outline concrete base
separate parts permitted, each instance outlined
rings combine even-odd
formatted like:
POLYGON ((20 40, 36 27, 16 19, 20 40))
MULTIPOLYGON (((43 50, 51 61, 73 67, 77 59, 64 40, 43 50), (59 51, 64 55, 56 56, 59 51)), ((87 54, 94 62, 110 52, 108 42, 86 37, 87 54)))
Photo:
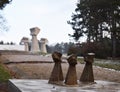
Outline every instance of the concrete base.
POLYGON ((50 84, 48 84, 48 80, 43 80, 31 79, 33 80, 29 79, 10 79, 8 84, 9 90, 9 92, 120 92, 120 83, 111 82, 105 81, 96 80, 95 82, 97 83, 93 84, 85 84, 79 83, 81 84, 75 87, 74 85, 74 87, 72 86, 65 86, 67 85, 62 86, 50 84))

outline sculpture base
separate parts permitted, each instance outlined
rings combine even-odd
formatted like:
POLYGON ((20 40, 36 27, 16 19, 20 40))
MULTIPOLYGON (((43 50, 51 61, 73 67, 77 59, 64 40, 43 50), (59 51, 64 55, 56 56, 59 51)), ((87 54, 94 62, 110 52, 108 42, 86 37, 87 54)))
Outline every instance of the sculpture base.
POLYGON ((80 85, 72 87, 67 85, 58 85, 48 84, 48 80, 44 80, 32 79, 10 79, 8 83, 9 91, 10 92, 119 92, 120 90, 120 83, 111 82, 105 81, 96 80, 96 83, 94 84, 81 84, 80 82, 80 85))

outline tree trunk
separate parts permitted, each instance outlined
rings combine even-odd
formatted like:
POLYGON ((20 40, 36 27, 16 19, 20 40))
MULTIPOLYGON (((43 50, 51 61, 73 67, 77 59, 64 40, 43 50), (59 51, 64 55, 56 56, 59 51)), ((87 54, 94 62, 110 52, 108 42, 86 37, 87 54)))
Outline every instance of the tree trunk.
POLYGON ((116 56, 116 36, 115 32, 113 32, 112 39, 112 58, 114 59, 116 56))

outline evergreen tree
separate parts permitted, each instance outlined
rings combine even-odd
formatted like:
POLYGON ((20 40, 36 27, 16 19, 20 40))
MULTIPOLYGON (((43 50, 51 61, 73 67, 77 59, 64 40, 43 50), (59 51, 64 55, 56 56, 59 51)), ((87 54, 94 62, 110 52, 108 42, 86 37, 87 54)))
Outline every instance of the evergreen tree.
POLYGON ((75 38, 77 40, 81 37, 85 35, 87 36, 87 41, 90 42, 90 41, 95 42, 99 42, 103 40, 104 36, 105 33, 109 34, 112 42, 113 52, 113 57, 117 56, 116 55, 116 51, 117 43, 120 39, 120 0, 79 0, 77 4, 77 8, 75 9, 75 13, 73 13, 71 22, 70 20, 69 22, 68 20, 68 24, 71 24, 73 29, 74 30, 75 30, 73 34, 69 36, 71 36, 75 38))

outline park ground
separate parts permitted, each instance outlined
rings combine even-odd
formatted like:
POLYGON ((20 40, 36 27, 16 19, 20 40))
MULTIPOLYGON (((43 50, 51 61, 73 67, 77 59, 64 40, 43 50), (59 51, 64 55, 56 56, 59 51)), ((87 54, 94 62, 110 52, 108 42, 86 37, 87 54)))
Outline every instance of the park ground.
MULTIPOLYGON (((10 58, 5 57, 1 57, 0 60, 1 58, 1 64, 4 69, 5 70, 6 70, 8 74, 10 74, 10 76, 8 75, 6 75, 5 79, 1 79, 4 81, 0 82, 0 92, 8 92, 7 87, 7 79, 11 78, 24 79, 46 79, 48 80, 49 78, 54 65, 54 63, 52 62, 44 62, 46 63, 42 62, 35 61, 29 62, 19 62, 3 63, 10 60, 8 59, 10 58)), ((104 80, 108 81, 119 82, 120 84, 120 71, 118 70, 111 69, 99 67, 97 66, 93 66, 93 68, 94 76, 95 80, 104 80)), ((83 63, 82 65, 79 61, 78 64, 76 66, 77 76, 78 80, 79 80, 85 64, 83 63)), ((65 78, 67 71, 69 66, 68 63, 64 63, 66 62, 62 63, 62 69, 64 77, 65 78)), ((28 58, 30 57, 26 57, 22 58, 22 57, 23 56, 19 55, 22 59, 27 58, 28 58)), ((15 58, 19 59, 16 57, 15 57, 14 58, 15 61, 15 58)), ((8 55, 4 55, 2 56, 6 56, 8 55)))

